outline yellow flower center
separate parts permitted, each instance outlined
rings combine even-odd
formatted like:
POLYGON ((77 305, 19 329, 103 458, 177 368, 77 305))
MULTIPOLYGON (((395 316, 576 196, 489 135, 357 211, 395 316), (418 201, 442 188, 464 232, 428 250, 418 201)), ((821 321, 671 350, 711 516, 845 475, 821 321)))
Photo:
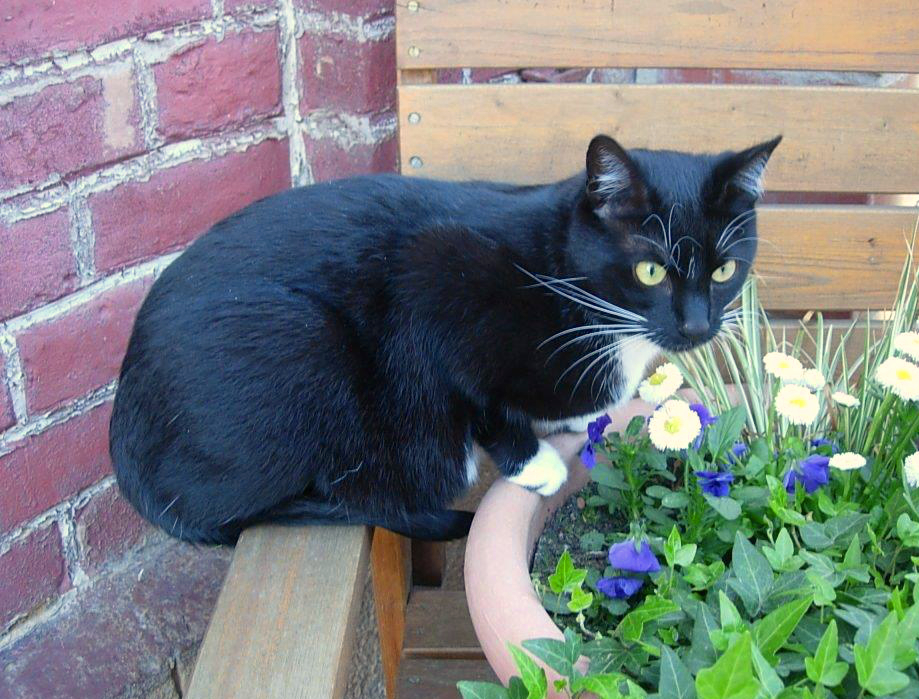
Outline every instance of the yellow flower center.
POLYGON ((664 424, 664 429, 667 433, 672 434, 676 434, 680 432, 681 426, 681 420, 677 417, 671 417, 666 420, 664 424))
POLYGON ((805 408, 807 404, 804 398, 794 398, 790 400, 791 405, 798 408, 805 408))
POLYGON ((790 365, 787 361, 783 360, 779 362, 778 367, 782 369, 786 369, 790 367, 790 365))
POLYGON ((896 371, 896 375, 899 380, 906 381, 911 379, 911 373, 907 370, 903 369, 899 369, 896 371))
POLYGON ((656 372, 650 376, 648 380, 650 384, 654 386, 658 386, 662 384, 666 379, 666 375, 660 372, 656 372))

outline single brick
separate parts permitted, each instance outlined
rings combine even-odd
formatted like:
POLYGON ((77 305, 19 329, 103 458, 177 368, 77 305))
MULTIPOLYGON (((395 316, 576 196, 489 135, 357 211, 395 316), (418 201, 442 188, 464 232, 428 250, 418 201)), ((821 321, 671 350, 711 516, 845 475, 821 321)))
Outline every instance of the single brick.
POLYGON ((263 8, 277 5, 276 0, 225 0, 224 5, 224 10, 226 14, 232 14, 238 11, 253 9, 263 8))
POLYGON ((125 552, 138 545, 151 528, 121 495, 117 487, 114 485, 92 498, 76 512, 77 535, 82 550, 81 563, 83 568, 88 574, 92 575, 101 569, 107 561, 121 557, 125 552))
POLYGON ((290 187, 288 142, 268 140, 241 153, 232 153, 210 161, 194 161, 156 173, 146 182, 129 183, 90 198, 89 203, 94 220, 96 264, 98 270, 107 271, 184 246, 215 223, 251 202, 290 187), (168 210, 169 216, 159 215, 168 210))
POLYGON ((11 400, 5 379, 5 364, 3 356, 0 354, 0 432, 13 425, 16 422, 11 400))
POLYGON ((380 172, 391 172, 397 170, 398 150, 397 138, 392 137, 378 144, 363 144, 344 149, 330 139, 313 140, 306 137, 306 145, 313 176, 316 181, 325 181, 338 179, 358 174, 380 172))
POLYGON ((4 250, 0 258, 0 320, 25 312, 76 289, 77 283, 75 263, 69 240, 69 223, 67 211, 63 210, 8 225, 0 224, 0 249, 4 250))
POLYGON ((83 77, 72 82, 50 85, 36 94, 21 96, 0 107, 0 189, 41 183, 54 174, 64 176, 138 153, 142 150, 142 133, 139 124, 139 111, 131 70, 127 65, 112 68, 99 77, 83 77))
POLYGON ((16 444, 12 452, 0 457, 0 482, 4 483, 0 491, 0 532, 6 531, 34 517, 99 480, 111 471, 108 449, 108 425, 112 403, 108 402, 16 444))
POLYGON ((226 35, 222 41, 211 39, 187 48, 154 68, 159 104, 159 129, 168 139, 211 133, 227 126, 237 126, 280 112, 280 70, 277 49, 277 30, 226 35))
POLYGON ((210 0, 94 0, 90 12, 85 0, 6 0, 0 13, 3 40, 0 44, 0 64, 29 57, 35 57, 49 52, 96 45, 121 37, 134 35, 184 21, 203 18, 211 15, 210 0))
POLYGON ((42 413, 103 386, 116 378, 125 352, 136 313, 153 279, 149 277, 107 291, 61 316, 23 330, 16 338, 25 375, 27 406, 30 414, 42 413))
POLYGON ((334 35, 320 36, 305 33, 299 42, 302 64, 303 87, 301 101, 301 111, 305 114, 315 109, 324 109, 363 113, 392 108, 395 102, 395 78, 396 72, 395 45, 393 40, 360 42, 334 35))
POLYGON ((356 17, 373 18, 384 15, 391 15, 394 11, 395 0, 294 0, 295 7, 312 12, 331 12, 340 13, 356 17))
POLYGON ((0 556, 0 629, 4 628, 17 615, 27 613, 39 605, 55 597, 71 586, 63 554, 60 534, 56 523, 29 533, 25 538, 11 545, 8 551, 0 556))

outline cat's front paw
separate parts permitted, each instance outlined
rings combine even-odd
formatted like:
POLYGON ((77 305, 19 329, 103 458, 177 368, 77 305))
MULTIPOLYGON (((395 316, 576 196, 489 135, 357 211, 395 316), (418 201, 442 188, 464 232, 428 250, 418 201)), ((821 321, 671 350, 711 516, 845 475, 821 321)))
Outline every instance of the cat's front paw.
POLYGON ((527 462, 523 466, 517 474, 507 478, 510 482, 538 493, 543 496, 549 496, 557 492, 567 479, 568 473, 567 467, 556 449, 546 441, 540 439, 537 453, 527 462))

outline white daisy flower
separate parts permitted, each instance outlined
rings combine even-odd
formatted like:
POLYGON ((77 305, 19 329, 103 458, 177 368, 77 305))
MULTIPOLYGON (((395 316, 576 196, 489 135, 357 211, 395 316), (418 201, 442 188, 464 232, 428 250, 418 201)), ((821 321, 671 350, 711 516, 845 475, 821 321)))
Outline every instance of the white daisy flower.
POLYGON ((903 467, 906 480, 909 485, 914 488, 919 487, 919 452, 916 452, 905 459, 903 467))
POLYGON ((844 452, 833 455, 830 459, 829 466, 844 471, 852 470, 861 468, 866 465, 866 459, 862 456, 853 452, 844 452))
POLYGON ((667 401, 652 414, 649 423, 649 435, 654 446, 660 450, 677 450, 687 448, 701 432, 701 424, 698 414, 689 407, 684 401, 674 399, 667 401))
POLYGON ((875 377, 880 384, 904 400, 914 401, 919 399, 919 367, 908 361, 898 357, 891 357, 886 360, 878 367, 875 377))
POLYGON ((804 373, 803 366, 799 360, 787 354, 780 352, 771 352, 764 355, 763 359, 765 368, 768 373, 783 381, 791 382, 796 381, 801 381, 804 373))
POLYGON ((811 393, 806 387, 795 384, 787 384, 780 389, 776 397, 775 405, 778 413, 794 424, 803 425, 811 424, 817 417, 819 410, 819 402, 815 394, 811 393))
POLYGON ((857 407, 860 403, 859 399, 856 397, 844 392, 835 392, 830 396, 835 402, 845 407, 857 407))
POLYGON ((657 368, 655 372, 639 384, 638 391, 641 399, 655 405, 659 405, 669 398, 682 386, 684 378, 678 367, 674 364, 668 362, 657 368))
POLYGON ((896 336, 893 341, 894 349, 910 357, 915 360, 919 361, 919 332, 903 332, 896 336))
POLYGON ((804 385, 816 391, 822 389, 826 384, 826 380, 823 374, 818 369, 808 369, 803 372, 802 378, 804 385))

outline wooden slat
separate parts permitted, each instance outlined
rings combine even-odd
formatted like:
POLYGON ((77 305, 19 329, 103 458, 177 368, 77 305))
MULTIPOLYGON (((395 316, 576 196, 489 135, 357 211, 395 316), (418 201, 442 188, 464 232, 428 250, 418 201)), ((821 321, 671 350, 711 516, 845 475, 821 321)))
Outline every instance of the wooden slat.
POLYGON ((589 67, 644 66, 770 68, 919 72, 919 17, 914 0, 824 0, 578 0, 418 0, 416 11, 410 11, 408 0, 399 0, 397 7, 398 62, 401 68, 583 66, 589 67))
POLYGON ((464 660, 417 658, 408 658, 403 663, 400 670, 397 692, 397 699, 459 699, 460 695, 455 684, 460 680, 498 682, 497 678, 485 660, 464 660))
POLYGON ((470 617, 464 591, 428 590, 415 588, 411 595, 406 612, 406 630, 403 651, 403 657, 449 658, 458 659, 485 659, 479 644, 470 617))
POLYGON ((342 696, 347 682, 351 643, 368 556, 369 538, 365 527, 321 527, 291 528, 268 526, 245 530, 240 540, 199 655, 187 696, 191 699, 248 699, 254 696, 307 699, 336 699, 342 696))
POLYGON ((402 650, 405 628, 405 612, 411 577, 411 560, 410 541, 402 536, 381 528, 375 528, 371 555, 374 596, 380 642, 381 658, 387 699, 394 699, 397 676, 402 650))
POLYGON ((917 221, 917 209, 893 207, 825 206, 763 206, 759 213, 758 230, 762 239, 755 268, 761 280, 760 289, 764 305, 771 309, 819 310, 879 310, 889 308, 893 300, 906 254, 906 239, 911 236, 917 221))
POLYGON ((919 91, 903 89, 700 85, 525 85, 407 86, 399 87, 400 137, 403 165, 417 155, 422 166, 402 168, 411 174, 448 179, 487 179, 528 184, 563 178, 583 167, 587 143, 600 132, 616 137, 626 148, 651 147, 705 152, 742 148, 782 133, 785 139, 771 158, 766 185, 774 191, 909 193, 919 191, 919 91))

